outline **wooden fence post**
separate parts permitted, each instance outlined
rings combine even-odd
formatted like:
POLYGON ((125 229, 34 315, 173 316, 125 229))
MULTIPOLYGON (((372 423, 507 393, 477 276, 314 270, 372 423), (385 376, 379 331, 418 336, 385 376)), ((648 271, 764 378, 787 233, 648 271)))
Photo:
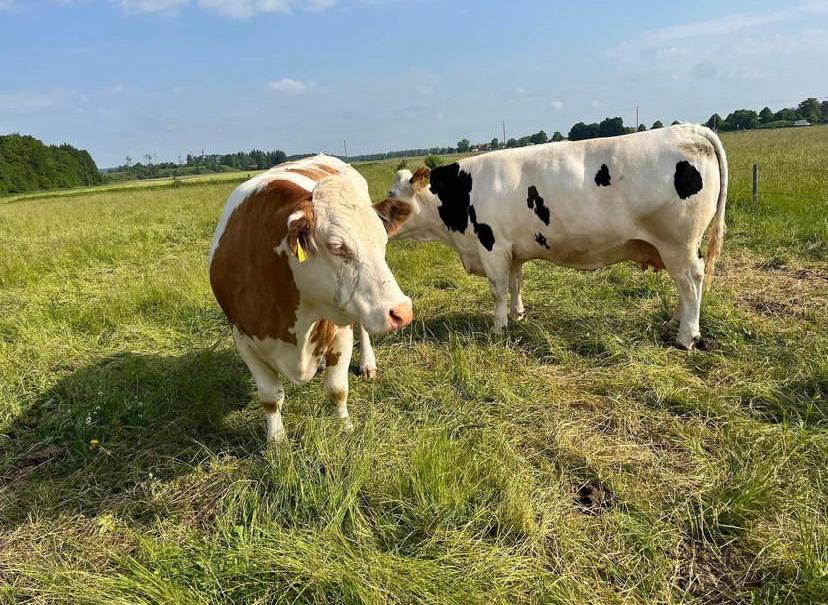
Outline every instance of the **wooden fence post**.
POLYGON ((752 171, 752 196, 754 206, 759 204, 759 164, 753 164, 752 171))

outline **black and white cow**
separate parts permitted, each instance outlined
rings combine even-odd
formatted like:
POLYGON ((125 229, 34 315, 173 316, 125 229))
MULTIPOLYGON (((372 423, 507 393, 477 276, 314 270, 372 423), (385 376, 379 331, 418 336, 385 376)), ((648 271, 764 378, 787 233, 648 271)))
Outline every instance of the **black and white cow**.
MULTIPOLYGON (((629 259, 657 269, 666 268, 678 287, 679 301, 674 317, 680 322, 677 343, 688 349, 700 338, 699 317, 703 283, 709 283, 723 240, 728 171, 724 148, 714 132, 697 124, 677 126, 612 138, 550 144, 491 152, 434 169, 399 172, 384 204, 389 209, 400 203, 410 204, 411 215, 396 234, 397 238, 424 241, 443 241, 458 251, 466 271, 488 277, 496 306, 494 328, 497 333, 507 326, 507 293, 511 294, 511 317, 521 319, 525 311, 521 300, 522 264, 538 258, 564 266, 592 270, 629 259), (705 263, 701 258, 700 243, 707 228, 715 219, 705 263)), ((362 334, 364 359, 374 360, 366 334, 362 334)))

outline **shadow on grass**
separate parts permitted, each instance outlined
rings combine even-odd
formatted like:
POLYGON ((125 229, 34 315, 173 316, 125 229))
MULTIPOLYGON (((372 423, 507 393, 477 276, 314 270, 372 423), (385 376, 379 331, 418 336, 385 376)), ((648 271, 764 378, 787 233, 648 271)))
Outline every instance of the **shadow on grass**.
MULTIPOLYGON (((412 329, 415 340, 450 344, 460 335, 479 345, 484 345, 503 339, 508 341, 508 345, 519 349, 543 364, 562 363, 568 355, 574 354, 602 365, 612 362, 622 348, 630 345, 623 342, 619 336, 615 335, 609 322, 595 317, 573 317, 561 316, 549 317, 541 322, 530 319, 518 322, 512 321, 502 335, 492 335, 491 330, 493 318, 490 314, 471 312, 467 313, 446 313, 416 323, 412 329)), ((654 317, 650 322, 661 327, 660 318, 654 317)), ((672 346, 671 342, 664 342, 665 346, 672 346)))
POLYGON ((205 455, 205 449, 245 455, 261 449, 261 437, 245 422, 233 427, 227 414, 251 401, 249 375, 234 350, 201 352, 175 357, 127 353, 107 358, 68 374, 45 392, 0 435, 0 522, 18 522, 29 515, 53 515, 75 512, 94 514, 124 501, 125 493, 152 476, 166 481, 191 470, 205 455))
MULTIPOLYGON (((684 353, 675 342, 677 324, 670 321, 670 310, 661 309, 634 320, 636 325, 628 325, 624 333, 616 333, 612 323, 618 323, 618 318, 604 318, 593 315, 564 315, 547 317, 543 322, 529 320, 520 322, 511 322, 502 337, 491 335, 492 315, 473 311, 445 313, 415 323, 411 329, 414 341, 456 345, 458 337, 479 346, 488 346, 503 339, 504 345, 521 351, 542 364, 566 364, 572 362, 573 356, 596 367, 606 367, 628 363, 627 348, 655 344, 662 348, 674 350, 684 356, 678 360, 686 370, 706 381, 707 375, 721 366, 724 355, 739 356, 746 354, 737 347, 723 345, 718 341, 723 335, 703 324, 702 329, 712 334, 700 342, 694 352, 684 353)), ((773 424, 794 422, 812 428, 824 428, 828 423, 827 386, 825 367, 806 369, 804 377, 782 381, 772 390, 738 395, 739 406, 758 420, 773 424)), ((732 414, 732 400, 726 402, 718 391, 678 389, 666 398, 657 385, 640 387, 641 399, 676 414, 699 413, 705 416, 732 414)), ((400 338, 397 334, 377 338, 378 344, 400 338)))

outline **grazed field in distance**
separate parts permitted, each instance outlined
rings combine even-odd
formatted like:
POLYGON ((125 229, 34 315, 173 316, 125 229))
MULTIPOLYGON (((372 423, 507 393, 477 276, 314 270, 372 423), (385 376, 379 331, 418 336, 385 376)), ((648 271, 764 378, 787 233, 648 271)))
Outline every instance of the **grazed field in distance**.
MULTIPOLYGON (((415 302, 416 322, 402 333, 377 339, 380 376, 374 384, 351 377, 352 434, 343 433, 326 408, 320 382, 288 390, 285 421, 291 444, 278 451, 262 451, 263 425, 247 372, 233 349, 228 328, 208 289, 205 255, 219 212, 234 182, 133 189, 0 204, 0 603, 818 603, 828 601, 828 365, 826 223, 828 128, 726 135, 733 183, 724 258, 703 308, 702 331, 710 350, 686 353, 671 346, 674 330, 668 321, 677 297, 669 278, 624 264, 590 274, 531 263, 524 288, 529 317, 501 339, 488 335, 492 304, 486 283, 464 274, 454 253, 441 245, 391 244, 391 266, 415 302), (750 164, 759 161, 766 189, 790 192, 764 195, 759 208, 748 201, 750 164)), ((361 165, 378 200, 386 189, 398 161, 361 165)))

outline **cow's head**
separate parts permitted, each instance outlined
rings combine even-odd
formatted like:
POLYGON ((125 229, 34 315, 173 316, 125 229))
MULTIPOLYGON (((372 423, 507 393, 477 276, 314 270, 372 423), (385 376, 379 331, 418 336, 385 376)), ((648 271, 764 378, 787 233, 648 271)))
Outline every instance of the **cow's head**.
POLYGON ((321 180, 314 190, 312 198, 301 202, 288 218, 287 245, 293 256, 291 266, 294 278, 305 302, 317 307, 323 316, 340 324, 359 322, 370 332, 379 333, 401 328, 409 324, 412 318, 411 300, 402 293, 385 260, 385 250, 389 233, 405 221, 408 213, 398 212, 384 221, 372 207, 365 181, 348 174, 332 176, 321 180))
POLYGON ((445 237, 446 232, 438 212, 439 198, 429 189, 430 169, 423 167, 412 173, 405 169, 397 171, 388 193, 388 198, 376 206, 381 215, 385 211, 381 208, 408 206, 409 218, 396 230, 390 234, 395 239, 407 239, 417 241, 442 241, 445 237))

